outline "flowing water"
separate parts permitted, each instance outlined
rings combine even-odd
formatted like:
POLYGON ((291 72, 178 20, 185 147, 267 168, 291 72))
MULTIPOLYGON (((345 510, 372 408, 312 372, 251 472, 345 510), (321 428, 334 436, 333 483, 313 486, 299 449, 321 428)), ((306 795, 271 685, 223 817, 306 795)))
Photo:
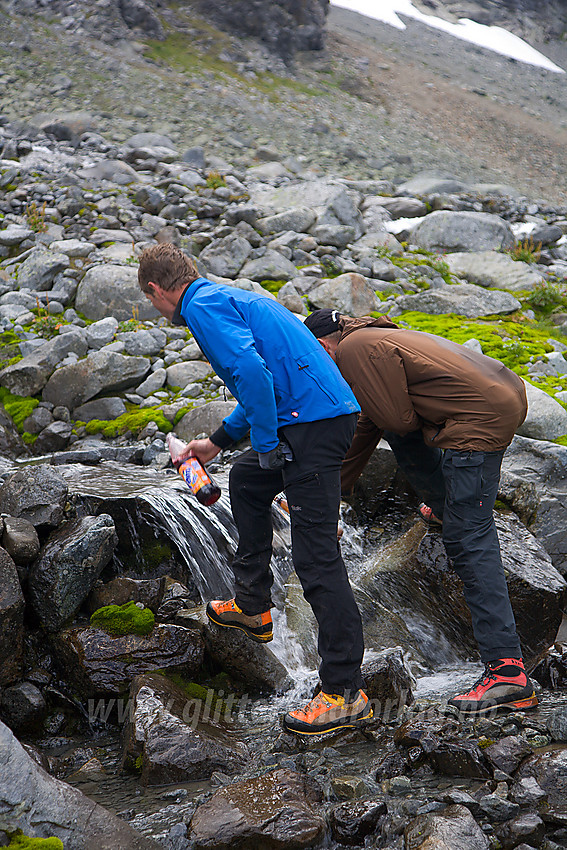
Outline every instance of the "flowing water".
MULTIPOLYGON (((274 641, 269 647, 289 671, 295 686, 282 696, 260 698, 248 704, 239 735, 249 748, 255 768, 272 766, 315 769, 324 789, 332 795, 333 782, 345 776, 360 781, 356 796, 371 797, 379 793, 373 770, 386 751, 387 738, 379 724, 367 733, 344 733, 334 738, 291 745, 281 738, 280 715, 308 699, 318 678, 314 621, 290 565, 288 516, 274 505, 273 514, 275 530, 273 568, 275 583, 274 641)), ((168 538, 203 600, 231 592, 230 562, 238 541, 228 502, 226 474, 214 475, 224 489, 220 500, 210 508, 200 505, 176 473, 107 462, 91 468, 76 464, 57 468, 69 483, 70 491, 84 506, 104 511, 125 501, 129 504, 125 529, 131 547, 142 557, 144 530, 168 538)), ((119 737, 115 726, 95 723, 89 740, 74 741, 100 760, 104 773, 93 775, 66 771, 65 779, 113 811, 121 814, 145 834, 158 838, 164 836, 172 825, 188 819, 200 794, 215 788, 226 780, 214 774, 211 780, 148 789, 120 770, 119 737)), ((412 665, 416 678, 414 693, 423 705, 435 704, 471 684, 481 671, 481 665, 462 661, 462 656, 440 637, 439 630, 407 607, 402 613, 411 639, 427 648, 412 665)), ((376 569, 376 558, 382 551, 386 560, 390 538, 387 527, 370 529, 368 534, 351 523, 348 509, 342 519, 344 534, 340 545, 356 594, 369 596, 368 576, 376 569)), ((456 785, 473 789, 476 783, 427 777, 416 784, 413 796, 425 800, 437 791, 456 785)), ((546 695, 537 714, 540 721, 559 701, 556 696, 546 695)), ((402 520, 401 533, 414 534, 412 521, 402 520)), ((371 658, 376 648, 367 649, 367 658, 371 658)), ((53 753, 65 757, 65 749, 53 753)))

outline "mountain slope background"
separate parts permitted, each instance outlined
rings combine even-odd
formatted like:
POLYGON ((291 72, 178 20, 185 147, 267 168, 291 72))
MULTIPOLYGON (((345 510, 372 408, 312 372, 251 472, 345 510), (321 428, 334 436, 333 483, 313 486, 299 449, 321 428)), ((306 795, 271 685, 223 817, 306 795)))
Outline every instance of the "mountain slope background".
MULTIPOLYGON (((29 0, 21 3, 0 2, 0 110, 7 119, 39 126, 46 113, 81 110, 89 115, 89 127, 117 145, 133 133, 148 130, 166 133, 180 146, 204 145, 206 151, 244 166, 250 163, 259 147, 272 147, 274 156, 295 158, 299 168, 305 166, 352 176, 403 179, 425 169, 436 169, 479 182, 509 184, 528 196, 563 202, 567 167, 567 85, 564 76, 516 62, 408 19, 404 32, 332 6, 326 18, 325 49, 296 52, 292 63, 270 44, 236 34, 200 16, 197 3, 143 3, 127 7, 151 12, 151 17, 125 19, 110 1, 98 5, 94 21, 93 4, 56 2, 44 7, 29 0)), ((565 43, 555 40, 553 59, 561 64, 565 43)))

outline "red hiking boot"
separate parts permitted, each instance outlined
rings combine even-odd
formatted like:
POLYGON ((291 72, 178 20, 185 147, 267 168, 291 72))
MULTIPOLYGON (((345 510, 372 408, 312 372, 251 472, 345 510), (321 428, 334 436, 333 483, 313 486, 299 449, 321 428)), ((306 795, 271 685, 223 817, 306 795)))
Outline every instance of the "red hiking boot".
POLYGON ((233 598, 227 601, 216 600, 209 602, 206 607, 206 612, 209 619, 218 626, 238 629, 244 632, 254 641, 263 643, 273 640, 273 626, 270 610, 259 614, 251 615, 244 614, 233 598))
POLYGON ((538 702, 533 686, 526 674, 522 659, 512 658, 506 658, 490 662, 486 666, 484 672, 469 692, 458 695, 449 700, 448 704, 453 706, 463 713, 480 714, 502 709, 515 711, 528 709, 537 706, 538 702))
POLYGON ((342 695, 327 694, 321 691, 303 709, 297 709, 286 714, 283 719, 284 728, 288 731, 303 735, 320 735, 336 731, 343 728, 362 726, 366 720, 372 718, 373 714, 368 698, 363 691, 359 690, 355 695, 353 701, 347 703, 342 695))

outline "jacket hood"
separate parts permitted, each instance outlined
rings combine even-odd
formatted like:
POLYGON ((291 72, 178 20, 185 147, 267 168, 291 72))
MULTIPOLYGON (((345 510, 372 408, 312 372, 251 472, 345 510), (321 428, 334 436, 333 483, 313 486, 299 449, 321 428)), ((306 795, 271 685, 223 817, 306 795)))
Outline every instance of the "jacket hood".
POLYGON ((353 318, 346 316, 342 317, 339 325, 341 332, 341 341, 349 334, 359 329, 367 327, 388 328, 394 329, 400 327, 390 320, 386 315, 375 318, 368 316, 357 318, 353 318))

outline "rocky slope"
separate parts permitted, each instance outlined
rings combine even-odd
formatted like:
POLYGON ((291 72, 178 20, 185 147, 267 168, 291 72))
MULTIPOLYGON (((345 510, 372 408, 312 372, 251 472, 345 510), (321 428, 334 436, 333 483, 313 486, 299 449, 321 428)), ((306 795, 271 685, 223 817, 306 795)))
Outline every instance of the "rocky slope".
POLYGON ((512 32, 531 43, 546 43, 553 39, 562 40, 567 29, 567 9, 563 0, 415 0, 414 5, 427 14, 433 13, 441 17, 456 21, 460 18, 468 18, 481 24, 492 26, 500 26, 512 32))

